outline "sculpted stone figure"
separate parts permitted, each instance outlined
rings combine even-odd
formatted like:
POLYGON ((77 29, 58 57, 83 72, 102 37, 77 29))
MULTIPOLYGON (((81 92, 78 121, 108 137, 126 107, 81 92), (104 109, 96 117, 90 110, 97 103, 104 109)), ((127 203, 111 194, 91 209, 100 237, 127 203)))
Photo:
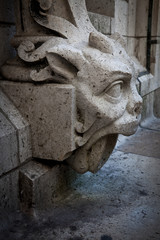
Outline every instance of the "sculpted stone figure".
MULTIPOLYGON (((24 15, 29 16, 27 22, 23 24, 23 31, 20 38, 18 34, 13 41, 14 46, 18 47, 17 51, 19 55, 17 59, 4 65, 2 69, 2 73, 7 79, 38 84, 54 84, 71 85, 75 88, 76 98, 76 104, 75 108, 76 114, 76 119, 74 123, 74 139, 75 145, 72 151, 68 152, 59 159, 52 160, 66 160, 71 167, 81 174, 87 171, 95 172, 102 167, 107 160, 115 146, 117 140, 118 134, 130 135, 135 133, 139 124, 142 100, 137 91, 136 86, 136 79, 138 75, 138 71, 134 62, 128 55, 125 50, 125 44, 120 35, 116 34, 109 37, 102 34, 93 27, 88 17, 84 0, 80 1, 79 0, 57 1, 30 0, 24 7, 24 15), (32 27, 25 32, 25 24, 32 27), (30 33, 25 33, 30 30, 30 33)), ((57 148, 52 150, 56 152, 57 148)))

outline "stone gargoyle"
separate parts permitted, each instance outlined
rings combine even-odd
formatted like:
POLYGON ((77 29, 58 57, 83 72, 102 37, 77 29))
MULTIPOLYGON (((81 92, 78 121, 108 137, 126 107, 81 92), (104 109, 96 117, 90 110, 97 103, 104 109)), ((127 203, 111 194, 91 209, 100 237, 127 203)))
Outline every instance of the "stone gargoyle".
POLYGON ((55 1, 31 0, 24 6, 25 12, 30 12, 30 19, 36 27, 32 28, 33 32, 38 28, 42 27, 43 31, 50 30, 49 35, 43 33, 43 37, 33 33, 29 36, 23 32, 22 40, 17 40, 18 64, 22 66, 20 71, 16 72, 12 66, 6 65, 2 68, 3 75, 8 79, 24 82, 26 81, 38 84, 54 83, 59 84, 70 84, 76 89, 76 120, 74 126, 75 142, 75 146, 74 150, 66 154, 61 160, 66 160, 71 167, 81 174, 87 171, 95 172, 102 167, 109 157, 114 148, 117 141, 118 134, 129 135, 134 134, 137 129, 140 119, 142 100, 137 91, 136 86, 136 79, 138 75, 138 71, 134 62, 125 49, 125 42, 119 34, 115 34, 108 37, 97 31, 92 25, 88 16, 84 0, 80 0, 55 1), (9 74, 8 68, 13 74, 9 74))

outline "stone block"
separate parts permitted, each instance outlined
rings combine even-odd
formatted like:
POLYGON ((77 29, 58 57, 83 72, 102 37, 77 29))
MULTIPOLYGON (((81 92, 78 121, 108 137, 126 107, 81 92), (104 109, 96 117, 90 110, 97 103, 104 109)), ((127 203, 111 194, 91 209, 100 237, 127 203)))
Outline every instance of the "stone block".
MULTIPOLYGON (((0 108, 3 112, 7 118, 10 123, 14 126, 15 132, 16 130, 18 148, 17 153, 19 161, 19 164, 23 162, 27 159, 32 157, 30 137, 30 128, 28 122, 22 117, 20 113, 13 104, 4 93, 0 90, 0 108)), ((7 146, 11 146, 12 144, 12 140, 11 143, 7 146)))
POLYGON ((0 108, 0 175, 1 175, 18 166, 19 162, 18 153, 18 141, 17 137, 16 130, 13 126, 7 119, 1 111, 2 111, 0 108))
POLYGON ((73 171, 66 165, 61 164, 57 165, 50 165, 42 164, 38 162, 32 161, 25 166, 21 169, 19 174, 20 194, 20 198, 22 212, 23 211, 36 216, 37 212, 38 212, 53 208, 57 202, 65 196, 66 191, 68 188, 68 175, 74 175, 73 171))
POLYGON ((0 44, 1 42, 0 47, 0 57, 1 55, 0 62, 0 66, 8 59, 13 57, 15 56, 15 52, 14 48, 10 45, 10 41, 13 36, 15 33, 15 26, 4 25, 0 24, 0 35, 1 37, 0 44))
POLYGON ((114 17, 115 1, 113 0, 107 1, 109 0, 86 0, 86 2, 87 10, 91 12, 101 14, 107 16, 114 17))
POLYGON ((30 83, 17 83, 5 81, 1 81, 0 85, 13 102, 23 115, 23 117, 27 119, 31 126, 32 145, 33 151, 33 156, 37 158, 56 160, 62 161, 67 153, 69 153, 75 149, 74 133, 75 115, 75 89, 72 85, 46 84, 35 85, 30 83))
POLYGON ((137 11, 136 7, 137 1, 133 0, 130 0, 128 3, 128 30, 127 35, 130 36, 134 37, 135 36, 135 32, 136 28, 135 30, 136 24, 136 11, 137 11))
POLYGON ((127 36, 128 28, 127 29, 128 21, 128 2, 123 0, 115 0, 115 32, 117 32, 121 34, 122 35, 127 36))
POLYGON ((0 0, 0 21, 3 22, 9 23, 13 23, 15 22, 14 11, 14 1, 10 0, 4 1, 5 0, 0 0))
POLYGON ((147 35, 148 18, 148 1, 144 0, 141 0, 137 1, 136 18, 136 36, 139 37, 146 37, 147 35))
POLYGON ((89 11, 89 16, 91 21, 93 25, 96 29, 104 34, 111 34, 111 18, 106 16, 90 12, 89 11))

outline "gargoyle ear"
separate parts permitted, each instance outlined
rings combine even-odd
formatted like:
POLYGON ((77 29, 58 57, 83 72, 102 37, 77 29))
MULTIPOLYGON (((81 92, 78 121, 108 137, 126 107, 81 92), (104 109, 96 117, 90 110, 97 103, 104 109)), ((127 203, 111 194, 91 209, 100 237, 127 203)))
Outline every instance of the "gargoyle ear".
POLYGON ((89 44, 90 46, 95 48, 105 53, 109 53, 112 54, 113 50, 112 46, 112 42, 110 38, 109 38, 103 34, 99 32, 91 32, 89 38, 89 44))
POLYGON ((69 45, 58 45, 60 46, 54 47, 52 48, 47 51, 46 57, 48 61, 49 65, 54 72, 59 75, 65 77, 63 78, 72 79, 76 77, 78 71, 80 71, 85 61, 86 61, 82 53, 82 51, 69 45))

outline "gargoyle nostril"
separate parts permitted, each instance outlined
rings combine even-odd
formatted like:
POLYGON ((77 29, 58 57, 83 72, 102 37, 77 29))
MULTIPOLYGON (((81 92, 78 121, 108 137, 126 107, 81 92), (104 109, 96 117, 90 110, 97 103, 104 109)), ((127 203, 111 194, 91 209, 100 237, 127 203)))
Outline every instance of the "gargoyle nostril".
POLYGON ((135 112, 138 116, 141 112, 142 110, 142 103, 137 103, 134 108, 134 114, 135 112))

